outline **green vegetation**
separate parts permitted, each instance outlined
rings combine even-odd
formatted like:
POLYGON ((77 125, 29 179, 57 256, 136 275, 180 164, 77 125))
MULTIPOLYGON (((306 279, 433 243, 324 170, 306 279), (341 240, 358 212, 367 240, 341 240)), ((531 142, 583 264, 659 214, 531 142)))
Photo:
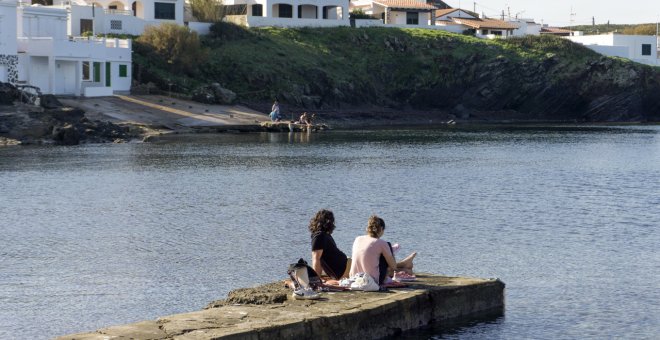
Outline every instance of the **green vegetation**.
MULTIPOLYGON (((656 35, 656 31, 657 27, 655 23, 651 24, 639 24, 635 25, 613 24, 586 25, 572 26, 570 29, 583 32, 587 35, 603 34, 613 32, 630 35, 656 35)), ((568 29, 570 27, 565 27, 568 29)))
POLYGON ((151 82, 165 90, 171 82, 177 92, 191 93, 199 86, 217 83, 235 92, 242 102, 264 103, 277 98, 290 105, 312 108, 331 108, 368 105, 376 107, 450 109, 462 104, 477 109, 535 111, 542 110, 554 112, 584 110, 593 98, 625 90, 644 91, 646 86, 656 88, 659 73, 650 67, 602 56, 578 44, 553 36, 533 36, 503 40, 484 40, 465 35, 423 29, 361 28, 301 28, 297 29, 271 28, 249 29, 225 23, 218 23, 213 26, 209 35, 201 38, 201 45, 208 48, 208 59, 198 46, 182 46, 153 38, 140 37, 134 54, 135 76, 144 83, 151 82), (629 74, 645 79, 628 79, 629 74), (641 81, 645 84, 636 87, 636 81, 641 81))
POLYGON ((136 63, 144 67, 146 67, 158 73, 169 72, 183 76, 195 76, 199 71, 199 65, 203 65, 207 61, 208 51, 201 44, 197 33, 193 32, 187 27, 171 23, 167 23, 159 26, 148 26, 140 37, 135 40, 134 48, 136 63))
POLYGON ((213 23, 220 22, 224 16, 222 1, 216 0, 189 0, 193 16, 202 22, 209 22, 213 23))

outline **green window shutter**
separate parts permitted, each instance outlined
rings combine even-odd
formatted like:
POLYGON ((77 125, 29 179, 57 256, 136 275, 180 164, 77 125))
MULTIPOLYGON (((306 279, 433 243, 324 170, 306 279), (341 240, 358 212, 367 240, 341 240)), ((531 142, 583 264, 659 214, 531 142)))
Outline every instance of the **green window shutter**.
POLYGON ((110 62, 106 62, 106 86, 109 87, 111 86, 111 64, 110 62))
POLYGON ((96 82, 100 82, 101 80, 101 63, 99 62, 94 62, 93 65, 93 81, 96 82))
POLYGON ((119 65, 119 77, 127 77, 127 65, 119 65))

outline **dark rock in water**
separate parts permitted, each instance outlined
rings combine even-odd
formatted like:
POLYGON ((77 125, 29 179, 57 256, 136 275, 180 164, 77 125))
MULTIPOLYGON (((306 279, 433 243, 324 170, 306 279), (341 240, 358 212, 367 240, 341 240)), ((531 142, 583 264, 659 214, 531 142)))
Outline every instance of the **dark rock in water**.
POLYGON ((13 105, 14 101, 18 99, 19 93, 15 86, 9 83, 0 82, 0 105, 13 105))
POLYGON ((53 127, 52 136, 53 141, 57 144, 62 145, 76 145, 80 143, 80 135, 78 131, 74 125, 70 124, 66 124, 62 126, 57 126, 53 127))
POLYGON ((46 109, 55 109, 60 108, 64 105, 53 95, 49 94, 45 94, 40 96, 40 106, 46 109))
POLYGON ((193 92, 192 99, 199 102, 209 104, 215 104, 230 105, 235 103, 237 97, 235 93, 229 89, 223 88, 219 83, 214 83, 210 85, 198 88, 193 92))

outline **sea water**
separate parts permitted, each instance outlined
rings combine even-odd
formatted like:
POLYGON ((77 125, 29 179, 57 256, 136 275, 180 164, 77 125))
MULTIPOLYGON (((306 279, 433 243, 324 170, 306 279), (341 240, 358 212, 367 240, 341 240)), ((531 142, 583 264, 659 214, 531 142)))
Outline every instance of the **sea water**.
POLYGON ((573 126, 459 127, 446 128, 286 133, 199 135, 167 139, 158 142, 59 147, 37 146, 0 148, 0 339, 41 339, 201 309, 211 300, 223 299, 230 290, 286 278, 287 264, 310 255, 309 219, 319 208, 333 209, 338 227, 333 235, 340 248, 349 253, 353 238, 363 233, 369 216, 376 213, 386 221, 385 239, 402 244, 401 254, 417 250, 416 270, 431 273, 501 279, 507 284, 505 315, 448 329, 432 329, 406 335, 411 338, 501 339, 620 338, 658 338, 660 327, 660 126, 596 127, 573 126))

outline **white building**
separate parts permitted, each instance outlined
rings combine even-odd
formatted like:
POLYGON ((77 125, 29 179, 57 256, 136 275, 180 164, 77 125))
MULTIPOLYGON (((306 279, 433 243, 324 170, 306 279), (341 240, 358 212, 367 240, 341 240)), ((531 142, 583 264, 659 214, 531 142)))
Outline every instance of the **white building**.
POLYGON ((579 43, 603 55, 624 58, 637 62, 655 66, 660 66, 660 62, 658 58, 658 40, 656 36, 626 35, 611 33, 610 34, 596 35, 570 36, 565 37, 574 42, 579 43))
POLYGON ((349 6, 347 0, 224 0, 223 5, 231 14, 226 16, 224 20, 248 27, 270 26, 285 27, 326 27, 349 26, 349 6))
POLYGON ((514 18, 507 21, 517 26, 517 28, 513 32, 513 36, 538 35, 540 36, 543 25, 539 23, 536 23, 534 19, 514 18))
POLYGON ((17 11, 17 27, 14 39, 17 43, 18 61, 19 61, 17 83, 27 84, 39 87, 44 94, 87 96, 98 96, 111 95, 115 92, 126 92, 131 89, 131 40, 68 37, 67 33, 68 11, 64 8, 34 5, 35 6, 18 6, 17 11))
POLYGON ((433 17, 437 7, 422 0, 357 0, 351 2, 350 10, 360 9, 366 14, 371 15, 379 21, 367 20, 369 21, 361 20, 357 26, 381 26, 392 27, 433 28, 435 24, 433 17))
POLYGON ((65 0, 56 0, 53 6, 59 6, 67 8, 69 12, 69 23, 67 29, 68 34, 72 36, 79 36, 86 32, 97 34, 122 34, 141 35, 147 25, 158 25, 162 23, 175 23, 179 25, 184 25, 184 0, 150 0, 142 1, 120 0, 79 0, 72 2, 65 0))
POLYGON ((18 63, 17 51, 16 30, 17 26, 16 21, 16 9, 17 5, 15 1, 7 0, 0 0, 0 81, 14 83, 17 81, 18 75, 17 67, 18 63))

